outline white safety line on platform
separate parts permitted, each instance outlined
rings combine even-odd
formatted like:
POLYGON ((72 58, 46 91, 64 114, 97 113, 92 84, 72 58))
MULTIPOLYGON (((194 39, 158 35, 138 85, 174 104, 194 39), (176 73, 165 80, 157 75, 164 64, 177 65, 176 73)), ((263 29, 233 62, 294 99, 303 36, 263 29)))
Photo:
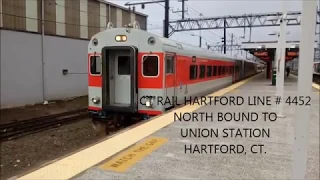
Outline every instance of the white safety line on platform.
MULTIPOLYGON (((143 124, 97 144, 92 146, 77 153, 71 155, 37 170, 17 179, 31 180, 56 179, 69 179, 110 157, 132 145, 142 139, 167 126, 174 122, 174 113, 178 113, 192 112, 198 109, 204 105, 187 105, 157 117, 143 124)), ((209 95, 207 96, 221 96, 237 88, 246 83, 250 80, 256 77, 261 74, 258 74, 254 76, 234 84, 209 95)), ((207 97, 207 102, 211 101, 207 97)))

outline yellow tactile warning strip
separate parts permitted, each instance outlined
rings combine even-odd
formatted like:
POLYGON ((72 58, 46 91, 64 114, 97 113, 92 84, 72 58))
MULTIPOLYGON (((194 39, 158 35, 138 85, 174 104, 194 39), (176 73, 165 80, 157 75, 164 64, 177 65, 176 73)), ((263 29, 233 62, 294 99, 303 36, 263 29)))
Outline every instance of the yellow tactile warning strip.
POLYGON ((237 89, 235 89, 231 91, 231 93, 236 94, 237 94, 241 91, 237 89))
POLYGON ((124 172, 129 168, 135 164, 146 156, 150 154, 157 149, 167 142, 168 140, 167 138, 157 137, 151 137, 140 143, 123 152, 109 161, 99 167, 105 170, 109 170, 119 172, 124 172))
MULTIPOLYGON (((173 122, 174 113, 179 113, 192 112, 201 107, 200 105, 187 105, 175 110, 161 116, 156 117, 148 122, 129 130, 95 145, 55 162, 19 178, 17 179, 33 180, 42 179, 40 180, 49 179, 51 180, 56 179, 69 179, 78 174, 95 165, 119 152, 135 143, 159 130, 173 122)), ((235 89, 244 84, 253 78, 254 78, 258 75, 252 77, 234 84, 209 95, 207 96, 221 96, 235 89)), ((211 99, 207 98, 208 102, 211 99)))

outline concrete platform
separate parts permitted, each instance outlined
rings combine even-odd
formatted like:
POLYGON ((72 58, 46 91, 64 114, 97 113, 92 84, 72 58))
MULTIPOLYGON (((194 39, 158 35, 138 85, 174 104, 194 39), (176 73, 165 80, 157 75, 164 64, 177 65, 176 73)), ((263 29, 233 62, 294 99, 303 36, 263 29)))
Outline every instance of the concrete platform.
MULTIPOLYGON (((279 118, 275 121, 264 121, 261 112, 276 112, 277 108, 273 100, 271 106, 250 106, 246 105, 238 106, 223 106, 219 105, 203 106, 195 112, 201 112, 214 113, 213 121, 205 122, 175 122, 141 140, 144 145, 136 145, 122 152, 118 155, 103 162, 72 178, 74 179, 141 179, 286 179, 290 178, 292 166, 292 156, 294 136, 294 126, 296 106, 284 104, 284 113, 287 118, 279 118), (220 152, 208 154, 186 153, 184 147, 190 145, 201 144, 239 144, 244 146, 246 153, 236 154, 224 154, 220 152), (223 138, 222 128, 259 128, 270 129, 270 137, 261 138, 223 138), (218 122, 216 116, 217 112, 255 112, 259 114, 260 118, 254 122, 218 122), (180 131, 187 128, 208 128, 219 129, 219 137, 197 138, 183 138, 180 131), (263 148, 260 154, 258 146, 255 146, 256 155, 250 151, 253 144, 264 144, 263 148)), ((319 90, 313 89, 311 103, 312 113, 310 124, 310 130, 306 179, 319 179, 319 90)), ((265 74, 262 73, 240 87, 224 95, 227 96, 241 96, 246 99, 249 96, 275 96, 275 86, 271 86, 270 80, 265 80, 265 74)), ((296 77, 292 76, 285 79, 285 97, 296 95, 296 77)))

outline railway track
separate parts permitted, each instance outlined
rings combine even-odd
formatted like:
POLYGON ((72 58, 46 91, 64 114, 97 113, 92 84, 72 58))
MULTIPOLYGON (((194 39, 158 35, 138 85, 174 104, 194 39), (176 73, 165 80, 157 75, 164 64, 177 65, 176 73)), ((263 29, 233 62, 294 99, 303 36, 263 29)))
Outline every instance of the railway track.
POLYGON ((5 124, 0 125, 0 142, 8 141, 11 140, 25 136, 31 134, 43 131, 52 128, 62 126, 60 125, 71 123, 84 118, 88 117, 87 107, 83 109, 81 109, 60 113, 46 116, 34 118, 17 122, 5 124))

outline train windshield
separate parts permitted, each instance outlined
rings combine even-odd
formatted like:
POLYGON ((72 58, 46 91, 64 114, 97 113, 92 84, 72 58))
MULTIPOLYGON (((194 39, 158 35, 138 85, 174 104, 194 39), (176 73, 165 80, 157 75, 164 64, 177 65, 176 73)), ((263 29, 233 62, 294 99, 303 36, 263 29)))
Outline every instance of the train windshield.
POLYGON ((96 75, 97 75, 101 74, 101 57, 99 56, 91 56, 90 59, 90 73, 96 75))

